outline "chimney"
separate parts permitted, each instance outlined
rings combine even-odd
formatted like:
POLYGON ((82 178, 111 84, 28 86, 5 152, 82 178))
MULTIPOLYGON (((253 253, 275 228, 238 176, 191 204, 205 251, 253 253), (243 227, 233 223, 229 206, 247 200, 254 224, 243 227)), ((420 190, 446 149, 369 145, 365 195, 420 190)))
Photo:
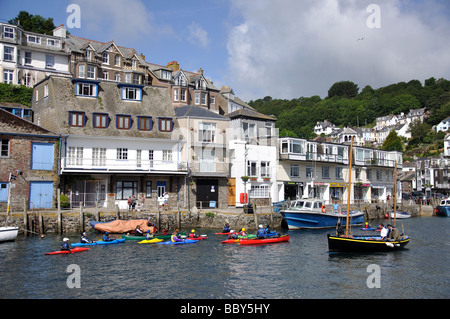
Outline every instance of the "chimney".
POLYGON ((66 38, 67 32, 66 33, 66 28, 62 23, 60 26, 56 27, 53 31, 53 36, 61 37, 62 38, 66 38))
POLYGON ((170 68, 174 71, 178 71, 179 69, 179 63, 176 61, 171 61, 173 62, 169 62, 167 65, 168 68, 170 68))
POLYGON ((198 71, 198 74, 203 75, 203 70, 201 67, 198 71))
POLYGON ((145 55, 141 53, 140 55, 141 59, 145 62, 145 55))

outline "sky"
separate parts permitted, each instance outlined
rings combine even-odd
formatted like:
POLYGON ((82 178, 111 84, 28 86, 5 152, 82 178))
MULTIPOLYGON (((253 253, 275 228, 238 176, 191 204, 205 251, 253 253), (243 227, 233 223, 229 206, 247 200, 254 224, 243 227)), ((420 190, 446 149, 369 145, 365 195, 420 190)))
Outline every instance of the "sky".
POLYGON ((211 79, 216 87, 230 86, 238 96, 247 102, 268 96, 273 98, 288 99, 317 95, 324 99, 330 87, 337 81, 353 81, 361 89, 370 84, 374 89, 394 83, 416 79, 422 82, 431 77, 450 79, 450 0, 189 0, 40 0, 2 1, 0 21, 5 22, 15 17, 22 10, 48 18, 53 17, 55 26, 72 24, 68 31, 73 35, 102 42, 114 40, 117 45, 133 48, 145 55, 147 62, 163 65, 177 60, 183 70, 195 72, 202 67, 206 78, 211 79), (79 5, 79 26, 73 24, 74 11, 69 9, 71 4, 79 5))

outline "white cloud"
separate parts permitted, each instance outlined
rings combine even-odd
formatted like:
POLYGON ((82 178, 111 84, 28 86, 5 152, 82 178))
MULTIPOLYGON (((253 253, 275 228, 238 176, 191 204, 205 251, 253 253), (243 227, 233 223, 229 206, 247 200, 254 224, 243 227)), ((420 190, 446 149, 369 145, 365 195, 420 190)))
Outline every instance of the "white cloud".
POLYGON ((208 32, 201 27, 198 23, 194 22, 192 22, 188 27, 189 36, 188 37, 189 42, 193 44, 201 46, 203 48, 207 48, 210 42, 210 40, 208 36, 208 32))
POLYGON ((227 46, 229 55, 230 83, 235 89, 237 94, 246 100, 260 98, 269 95, 276 98, 293 98, 303 96, 319 95, 325 97, 332 84, 342 80, 354 81, 361 88, 368 84, 375 88, 393 83, 415 79, 422 81, 432 76, 450 78, 450 42, 447 37, 450 24, 448 17, 441 16, 434 6, 427 2, 427 6, 411 5, 403 7, 404 2, 397 0, 381 0, 375 1, 380 9, 380 28, 368 28, 367 21, 371 13, 366 10, 373 0, 303 0, 275 0, 232 0, 232 9, 241 15, 241 22, 230 30, 227 46), (434 17, 430 22, 430 15, 434 17))

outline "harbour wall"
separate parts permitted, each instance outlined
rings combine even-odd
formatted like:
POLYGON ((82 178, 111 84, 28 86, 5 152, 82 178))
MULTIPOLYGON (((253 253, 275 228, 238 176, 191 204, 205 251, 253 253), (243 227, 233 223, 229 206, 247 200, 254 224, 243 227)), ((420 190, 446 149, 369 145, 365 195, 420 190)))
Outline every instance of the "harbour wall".
MULTIPOLYGON (((60 210, 54 209, 35 211, 11 212, 6 223, 6 213, 0 213, 0 224, 19 227, 19 232, 27 234, 48 234, 53 233, 57 234, 79 232, 92 230, 90 221, 106 222, 118 219, 126 220, 135 219, 146 219, 157 225, 159 229, 164 227, 170 230, 190 228, 222 229, 225 223, 229 223, 232 229, 239 230, 243 228, 250 230, 257 229, 259 224, 269 225, 274 229, 283 227, 281 214, 273 211, 272 207, 268 206, 256 207, 250 215, 241 208, 232 208, 220 210, 200 210, 195 207, 189 211, 184 210, 176 211, 137 211, 119 210, 117 206, 115 210, 104 210, 100 208, 85 208, 81 207, 77 210, 60 210)), ((382 207, 373 204, 365 206, 351 207, 351 209, 361 209, 364 213, 364 220, 383 219, 388 210, 386 204, 382 207)), ((407 211, 412 217, 425 216, 433 216, 434 206, 430 205, 414 205, 402 205, 398 211, 407 211)))

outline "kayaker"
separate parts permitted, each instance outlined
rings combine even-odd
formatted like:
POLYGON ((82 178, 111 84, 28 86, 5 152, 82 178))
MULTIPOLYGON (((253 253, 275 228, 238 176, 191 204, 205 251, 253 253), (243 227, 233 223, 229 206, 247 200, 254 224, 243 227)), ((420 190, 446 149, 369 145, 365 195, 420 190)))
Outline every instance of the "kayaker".
POLYGON ((244 231, 247 229, 243 228, 242 228, 239 233, 239 236, 247 236, 247 233, 244 231))
POLYGON ((154 236, 154 234, 149 231, 151 230, 147 230, 145 234, 146 239, 152 239, 154 236))
POLYGON ((109 236, 109 232, 105 232, 105 234, 102 239, 104 241, 112 241, 115 239, 111 239, 109 236))
POLYGON ((265 230, 262 225, 259 225, 259 227, 257 231, 256 235, 258 239, 262 239, 266 237, 266 233, 265 230))
POLYGON ((234 230, 230 230, 230 232, 228 236, 228 239, 238 239, 238 235, 234 230))
POLYGON ((223 229, 224 234, 225 233, 229 233, 230 231, 230 227, 229 223, 226 223, 223 229))
POLYGON ((177 234, 177 230, 176 232, 175 230, 171 237, 171 241, 174 242, 181 242, 185 240, 179 238, 177 234))
POLYGON ((189 238, 194 239, 199 237, 200 236, 195 234, 195 230, 193 229, 192 228, 190 235, 189 233, 189 238))
POLYGON ((144 232, 141 230, 139 225, 137 225, 134 231, 134 235, 137 236, 144 236, 144 232))
POLYGON ((63 238, 63 242, 61 248, 61 250, 65 250, 63 251, 69 250, 69 251, 71 250, 69 240, 68 238, 63 238))
POLYGON ((162 233, 164 235, 168 235, 168 230, 165 228, 163 228, 162 233))
POLYGON ((85 243, 89 244, 90 243, 94 243, 94 241, 93 241, 88 238, 87 237, 87 236, 86 232, 83 232, 80 240, 81 243, 85 243))

